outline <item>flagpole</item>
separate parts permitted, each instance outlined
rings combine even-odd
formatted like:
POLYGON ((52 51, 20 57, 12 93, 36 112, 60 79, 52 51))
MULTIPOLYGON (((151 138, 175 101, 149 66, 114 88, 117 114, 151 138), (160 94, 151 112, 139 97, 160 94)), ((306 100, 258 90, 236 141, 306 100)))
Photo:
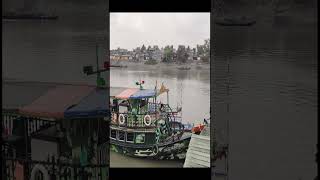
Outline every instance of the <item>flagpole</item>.
POLYGON ((157 100, 156 102, 157 96, 157 80, 156 80, 155 93, 156 91, 155 100, 155 110, 157 110, 157 100))
POLYGON ((168 95, 169 90, 167 90, 167 103, 169 106, 169 93, 168 95))

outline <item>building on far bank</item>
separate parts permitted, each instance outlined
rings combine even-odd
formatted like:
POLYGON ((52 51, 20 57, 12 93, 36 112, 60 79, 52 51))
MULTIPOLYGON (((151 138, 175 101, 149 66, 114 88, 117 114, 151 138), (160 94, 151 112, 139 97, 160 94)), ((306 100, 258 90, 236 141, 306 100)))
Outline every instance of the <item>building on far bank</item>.
POLYGON ((133 59, 134 58, 130 55, 121 55, 115 54, 117 55, 112 55, 110 56, 110 60, 115 61, 128 61, 133 59))
POLYGON ((162 52, 156 44, 155 46, 148 48, 147 53, 147 58, 150 59, 157 60, 155 61, 159 62, 161 61, 163 57, 163 53, 162 52))

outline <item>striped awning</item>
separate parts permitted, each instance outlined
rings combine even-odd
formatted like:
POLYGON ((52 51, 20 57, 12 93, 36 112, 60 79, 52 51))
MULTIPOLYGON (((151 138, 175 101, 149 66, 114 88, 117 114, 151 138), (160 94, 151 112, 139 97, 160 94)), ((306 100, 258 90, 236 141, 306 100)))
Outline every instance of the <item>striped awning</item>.
POLYGON ((127 89, 123 91, 119 94, 115 96, 116 98, 121 99, 128 99, 134 94, 140 90, 135 88, 134 88, 131 88, 127 89))
POLYGON ((36 117, 55 118, 55 119, 64 118, 64 113, 66 109, 77 104, 93 90, 95 89, 94 87, 86 86, 61 85, 49 90, 48 92, 41 96, 30 104, 26 105, 19 109, 19 113, 23 115, 36 117))

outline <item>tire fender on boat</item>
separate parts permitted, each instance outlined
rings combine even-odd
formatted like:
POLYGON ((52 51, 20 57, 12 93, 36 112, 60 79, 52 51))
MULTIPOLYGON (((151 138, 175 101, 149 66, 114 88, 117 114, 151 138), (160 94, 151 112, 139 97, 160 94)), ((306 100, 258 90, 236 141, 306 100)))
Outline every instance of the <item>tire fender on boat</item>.
POLYGON ((33 167, 31 174, 31 176, 30 180, 35 180, 36 177, 35 176, 38 171, 39 171, 43 174, 44 180, 50 180, 50 178, 47 170, 43 165, 37 164, 33 167))
POLYGON ((158 154, 159 150, 159 149, 157 145, 155 145, 152 150, 152 151, 156 156, 158 154))
POLYGON ((150 126, 151 124, 151 119, 150 115, 145 115, 144 118, 144 123, 146 126, 150 126), (148 119, 150 120, 147 120, 148 119))
POLYGON ((121 125, 123 125, 125 122, 125 116, 123 114, 119 114, 119 120, 118 120, 121 125))
POLYGON ((112 121, 115 123, 117 123, 117 114, 116 113, 112 113, 112 121))

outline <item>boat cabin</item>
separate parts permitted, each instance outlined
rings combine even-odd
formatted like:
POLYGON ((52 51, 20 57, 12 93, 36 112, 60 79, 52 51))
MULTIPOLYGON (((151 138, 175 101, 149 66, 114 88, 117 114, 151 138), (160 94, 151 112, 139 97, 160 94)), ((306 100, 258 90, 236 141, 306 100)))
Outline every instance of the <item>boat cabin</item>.
POLYGON ((110 136, 111 142, 117 142, 117 144, 126 144, 139 146, 140 145, 152 145, 160 143, 174 133, 174 130, 178 130, 178 126, 174 123, 178 118, 167 103, 160 103, 159 96, 162 94, 167 93, 167 101, 168 103, 168 91, 170 91, 163 86, 159 89, 142 89, 136 88, 118 89, 118 91, 114 91, 111 97, 111 111, 112 115, 111 117, 110 136))

